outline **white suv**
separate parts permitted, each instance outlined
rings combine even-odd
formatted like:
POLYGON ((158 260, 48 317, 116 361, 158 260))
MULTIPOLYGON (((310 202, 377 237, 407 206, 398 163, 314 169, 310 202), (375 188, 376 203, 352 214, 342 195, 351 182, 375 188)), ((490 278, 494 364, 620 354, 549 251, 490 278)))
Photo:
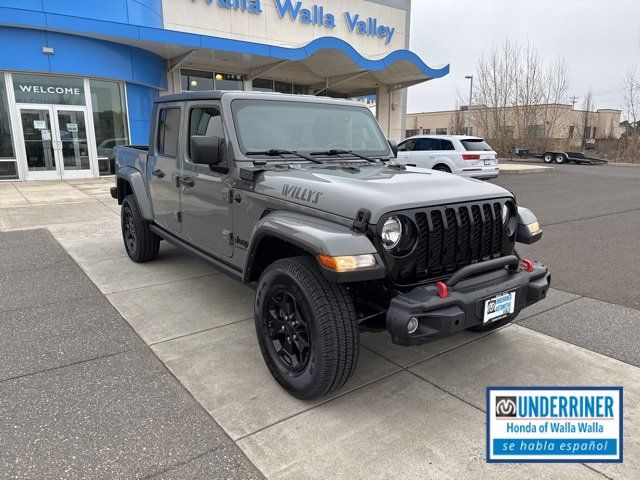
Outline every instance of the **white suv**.
POLYGON ((419 135, 408 138, 399 144, 397 158, 398 163, 437 170, 475 178, 488 179, 497 177, 499 173, 499 166, 496 152, 481 138, 468 136, 452 135, 419 135))

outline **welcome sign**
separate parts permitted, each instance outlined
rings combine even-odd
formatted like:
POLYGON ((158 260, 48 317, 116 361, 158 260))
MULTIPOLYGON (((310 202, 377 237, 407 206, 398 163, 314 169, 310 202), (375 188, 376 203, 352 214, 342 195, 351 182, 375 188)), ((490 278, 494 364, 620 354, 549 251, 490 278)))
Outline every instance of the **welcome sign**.
POLYGON ((487 422, 487 462, 623 462, 623 442, 622 387, 488 387, 486 408, 487 422))
MULTIPOLYGON (((272 0, 280 19, 288 18, 289 20, 307 25, 314 25, 334 29, 336 25, 336 15, 332 12, 328 11, 324 6, 315 4, 306 4, 301 1, 287 0, 272 0)), ((384 25, 376 17, 363 17, 357 13, 346 11, 342 13, 349 31, 360 35, 376 37, 385 40, 385 45, 390 43, 396 31, 395 27, 384 25)), ((263 6, 261 0, 206 0, 208 4, 214 4, 218 7, 251 14, 263 14, 263 6)))

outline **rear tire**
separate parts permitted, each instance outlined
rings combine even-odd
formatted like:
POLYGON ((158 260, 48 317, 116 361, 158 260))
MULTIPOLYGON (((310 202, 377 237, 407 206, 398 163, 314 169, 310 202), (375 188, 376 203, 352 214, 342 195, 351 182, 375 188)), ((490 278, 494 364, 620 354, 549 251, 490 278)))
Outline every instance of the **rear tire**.
POLYGON ((353 374, 356 368, 359 354, 359 330, 353 302, 348 292, 342 285, 329 282, 321 273, 312 257, 294 257, 279 260, 270 265, 262 274, 257 287, 255 301, 255 322, 257 337, 264 360, 275 380, 290 394, 303 400, 321 397, 340 389, 353 374))
POLYGON ((449 167, 445 165, 440 164, 435 166, 434 165, 433 170, 434 170, 447 173, 452 173, 450 168, 449 167))
POLYGON ((510 323, 516 318, 519 313, 520 312, 516 312, 500 320, 487 324, 477 325, 466 329, 475 332, 485 332, 497 329, 510 323))
POLYGON ((567 163, 567 157, 563 154, 557 154, 555 157, 555 163, 558 164, 562 164, 567 163))
POLYGON ((154 260, 158 257, 160 242, 160 237, 149 230, 149 223, 142 216, 138 208, 134 195, 127 195, 123 200, 121 211, 121 226, 125 248, 129 257, 136 263, 141 263, 154 260))

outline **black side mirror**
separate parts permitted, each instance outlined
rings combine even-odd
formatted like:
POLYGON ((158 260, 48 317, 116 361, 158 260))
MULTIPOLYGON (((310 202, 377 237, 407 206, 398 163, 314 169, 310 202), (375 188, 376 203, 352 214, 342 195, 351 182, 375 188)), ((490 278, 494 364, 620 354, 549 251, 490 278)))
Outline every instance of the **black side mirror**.
POLYGON ((221 139, 215 136, 197 136, 193 135, 190 140, 190 151, 191 161, 196 164, 217 165, 223 160, 223 147, 221 139))
POLYGON ((518 207, 518 228, 516 238, 517 243, 530 244, 537 242, 542 236, 543 230, 542 230, 536 217, 530 210, 522 207, 518 207))
POLYGON ((395 140, 389 139, 388 138, 388 142, 391 149, 393 153, 394 157, 397 157, 398 151, 398 144, 395 140))

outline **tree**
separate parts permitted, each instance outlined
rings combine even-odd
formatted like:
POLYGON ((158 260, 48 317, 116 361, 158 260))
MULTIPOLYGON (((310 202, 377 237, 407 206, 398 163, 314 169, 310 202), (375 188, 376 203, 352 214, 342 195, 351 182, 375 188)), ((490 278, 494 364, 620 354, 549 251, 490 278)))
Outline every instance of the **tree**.
POLYGON ((632 67, 628 71, 624 79, 623 84, 624 89, 623 94, 624 114, 631 125, 632 129, 638 129, 640 120, 640 77, 637 72, 636 67, 632 67))
POLYGON ((592 132, 593 114, 592 112, 593 108, 593 97, 592 92, 590 89, 585 96, 582 105, 582 111, 580 117, 580 130, 581 146, 584 151, 587 143, 593 136, 592 132))
POLYGON ((547 65, 541 60, 534 47, 528 42, 524 47, 507 40, 493 47, 491 51, 480 59, 474 79, 473 118, 476 126, 501 154, 510 153, 519 141, 523 146, 544 148, 554 133, 563 112, 557 106, 565 101, 569 86, 567 62, 561 57, 547 65))
POLYGON ((462 113, 462 111, 458 103, 456 103, 456 107, 454 113, 451 118, 448 130, 449 135, 462 135, 467 134, 466 127, 462 113))

